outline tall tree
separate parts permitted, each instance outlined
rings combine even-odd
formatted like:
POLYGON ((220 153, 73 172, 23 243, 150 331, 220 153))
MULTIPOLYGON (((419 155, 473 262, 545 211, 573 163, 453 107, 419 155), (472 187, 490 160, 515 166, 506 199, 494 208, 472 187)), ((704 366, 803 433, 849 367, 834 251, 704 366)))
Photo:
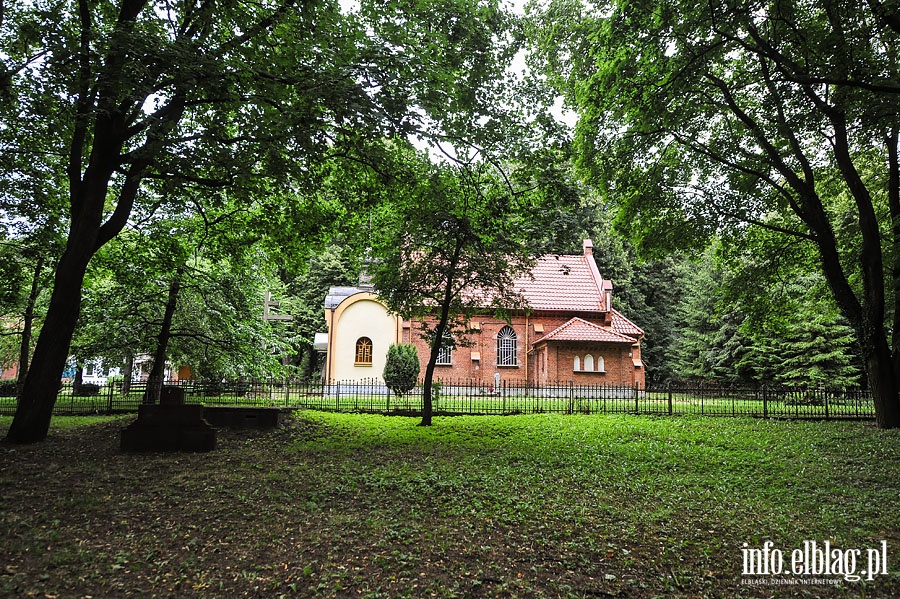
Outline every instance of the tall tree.
POLYGON ((416 156, 408 162, 415 167, 415 177, 398 181, 393 196, 376 219, 371 270, 375 287, 390 309, 406 317, 419 319, 425 328, 418 333, 429 341, 430 349, 423 382, 423 427, 432 424, 432 387, 434 370, 443 343, 465 343, 470 315, 490 308, 501 314, 510 310, 527 308, 513 283, 533 265, 536 253, 530 232, 559 198, 538 193, 539 185, 517 187, 495 166, 481 160, 465 163, 431 163, 425 156, 416 156))
POLYGON ((796 0, 765 2, 757 0, 649 3, 631 0, 588 6, 577 0, 552 0, 541 11, 541 21, 552 25, 536 29, 547 70, 581 112, 576 135, 583 167, 620 206, 620 223, 646 246, 684 247, 705 243, 713 232, 748 224, 771 226, 764 218, 774 211, 791 217, 779 231, 815 246, 821 269, 840 310, 855 332, 875 400, 877 426, 884 428, 900 427, 900 335, 889 336, 887 330, 898 330, 900 311, 886 304, 900 286, 900 164, 898 160, 900 92, 900 31, 887 4, 847 0, 823 3, 796 0), (845 216, 830 209, 836 184, 852 201, 849 206, 857 233, 851 255, 841 253, 836 231, 845 216), (885 318, 892 310, 895 321, 886 327, 885 318))
POLYGON ((308 1, 282 0, 220 2, 123 0, 108 4, 52 0, 48 3, 17 3, 8 7, 0 24, 0 91, 13 101, 0 103, 0 145, 19 157, 34 153, 35 141, 44 139, 57 148, 66 177, 70 221, 65 249, 57 265, 49 307, 7 439, 21 444, 45 438, 80 307, 81 288, 91 256, 122 230, 134 210, 156 202, 153 194, 143 193, 145 179, 154 178, 181 184, 226 186, 245 194, 266 192, 258 183, 261 178, 281 178, 281 187, 312 172, 311 159, 332 154, 360 155, 367 138, 404 133, 454 115, 443 92, 481 74, 478 61, 468 61, 463 53, 491 42, 491 29, 472 26, 501 18, 495 0, 427 1, 408 8, 367 0, 352 14, 342 13, 337 0, 308 1), (408 34, 405 45, 384 43, 409 30, 430 35, 427 44, 408 34))

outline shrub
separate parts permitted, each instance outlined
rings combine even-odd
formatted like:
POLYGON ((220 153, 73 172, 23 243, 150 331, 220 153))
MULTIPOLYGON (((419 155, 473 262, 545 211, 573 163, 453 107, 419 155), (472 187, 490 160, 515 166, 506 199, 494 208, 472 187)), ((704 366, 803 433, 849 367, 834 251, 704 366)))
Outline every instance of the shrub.
POLYGON ((391 344, 388 350, 386 363, 383 373, 383 377, 387 385, 397 396, 401 397, 415 387, 420 371, 419 359, 416 347, 410 344, 391 344))

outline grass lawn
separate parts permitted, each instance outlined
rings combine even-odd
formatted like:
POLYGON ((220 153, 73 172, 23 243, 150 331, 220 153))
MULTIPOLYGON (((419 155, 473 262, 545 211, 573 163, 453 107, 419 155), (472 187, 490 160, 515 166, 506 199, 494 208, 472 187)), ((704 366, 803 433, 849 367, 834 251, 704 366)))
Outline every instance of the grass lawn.
MULTIPOLYGON (((900 597, 900 431, 879 431, 861 422, 790 422, 747 419, 610 415, 552 415, 440 418, 428 429, 415 426, 417 419, 369 415, 299 412, 289 427, 270 433, 220 431, 218 449, 210 454, 125 455, 118 452, 118 433, 131 418, 56 419, 46 444, 0 448, 0 596, 324 597, 900 597), (790 569, 791 551, 809 540, 863 550, 857 570, 866 568, 866 550, 887 541, 889 574, 854 583, 755 586, 742 583, 742 547, 759 548, 771 539, 790 569)), ((0 417, 0 432, 11 420, 0 417)))

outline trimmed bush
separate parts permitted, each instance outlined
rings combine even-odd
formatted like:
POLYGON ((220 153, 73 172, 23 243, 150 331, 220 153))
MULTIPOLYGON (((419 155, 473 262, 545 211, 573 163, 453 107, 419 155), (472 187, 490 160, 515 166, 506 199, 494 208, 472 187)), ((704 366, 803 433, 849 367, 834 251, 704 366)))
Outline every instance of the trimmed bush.
POLYGON ((391 344, 388 350, 386 362, 383 373, 383 377, 387 385, 397 396, 401 397, 416 386, 420 370, 419 360, 416 346, 409 344, 391 344))

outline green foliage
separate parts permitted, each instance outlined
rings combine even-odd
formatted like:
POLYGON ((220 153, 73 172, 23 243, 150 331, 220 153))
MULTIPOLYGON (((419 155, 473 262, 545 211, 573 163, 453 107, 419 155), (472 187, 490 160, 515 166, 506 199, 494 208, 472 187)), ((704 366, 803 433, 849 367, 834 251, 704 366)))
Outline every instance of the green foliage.
POLYGON ((801 260, 793 262, 791 268, 765 272, 758 255, 742 255, 742 259, 716 252, 722 245, 707 251, 697 263, 685 262, 680 268, 683 293, 675 306, 676 334, 667 356, 678 378, 750 383, 768 383, 797 388, 855 387, 860 385, 860 361, 855 337, 826 291, 822 276, 805 268, 801 260))
POLYGON ((710 353, 714 348, 716 333, 719 325, 717 321, 717 303, 720 293, 721 271, 717 269, 713 254, 708 250, 699 263, 683 262, 678 269, 681 292, 673 311, 677 330, 672 344, 667 350, 667 356, 677 377, 683 379, 706 379, 713 378, 713 365, 710 353))
POLYGON ((449 338, 466 344, 467 318, 475 312, 491 310, 501 315, 507 310, 525 308, 522 296, 513 286, 517 278, 525 274, 535 261, 534 244, 529 234, 541 221, 545 210, 563 209, 563 198, 542 193, 539 186, 522 187, 526 174, 508 177, 503 167, 488 157, 435 164, 426 156, 407 147, 398 149, 396 156, 399 176, 384 191, 386 197, 373 218, 371 274, 376 288, 391 310, 407 318, 415 317, 425 323, 420 335, 432 345, 424 378, 423 424, 430 424, 432 379, 440 345, 434 341, 449 338))
POLYGON ((2 284, 0 288, 0 314, 7 315, 17 307, 25 293, 26 277, 21 264, 16 258, 15 252, 0 239, 0 280, 2 284))
POLYGON ((124 381, 124 375, 113 375, 108 377, 107 378, 106 383, 108 387, 119 389, 122 385, 124 381))
POLYGON ((293 348, 300 360, 299 367, 300 375, 306 379, 317 375, 316 352, 311 348, 315 333, 323 331, 325 326, 323 312, 324 300, 331 286, 353 285, 357 280, 358 270, 357 262, 345 246, 332 244, 320 251, 310 254, 302 271, 289 279, 285 288, 286 298, 282 303, 282 310, 292 316, 293 320, 283 326, 293 334, 293 348))
POLYGON ((399 398, 414 388, 418 380, 420 369, 420 364, 416 346, 412 344, 391 344, 388 349, 383 375, 386 384, 399 398))
POLYGON ((262 321, 262 302, 266 289, 278 293, 279 286, 266 256, 252 245, 227 247, 242 231, 231 231, 231 219, 221 219, 222 233, 204 225, 202 220, 184 217, 180 219, 165 219, 147 224, 143 230, 129 230, 101 250, 93 261, 86 281, 82 312, 72 350, 73 354, 82 359, 100 357, 121 361, 130 356, 155 353, 171 282, 178 275, 181 279, 166 355, 175 365, 189 365, 202 376, 265 376, 278 374, 280 351, 286 351, 287 340, 279 329, 280 324, 262 321))
MULTIPOLYGON (((680 0, 663 4, 629 0, 596 4, 572 0, 533 3, 529 29, 536 48, 532 60, 580 112, 575 141, 580 169, 616 208, 618 224, 644 256, 655 256, 678 250, 693 252, 715 239, 745 245, 749 225, 771 231, 776 245, 809 244, 840 313, 855 334, 877 396, 879 427, 900 427, 900 374, 894 366, 900 346, 885 333, 899 328, 900 311, 892 308, 899 291, 896 221, 900 212, 900 167, 898 161, 900 82, 900 29, 885 4, 840 0, 821 5, 789 2, 761 3, 750 1, 698 3, 680 0)), ((704 373, 704 364, 693 363, 690 372, 704 373)))
MULTIPOLYGON (((399 4, 365 0, 351 11, 335 0, 297 4, 291 0, 270 2, 172 3, 164 8, 142 1, 121 0, 105 4, 51 5, 15 4, 0 14, 0 174, 2 223, 22 223, 22 232, 57 218, 68 233, 57 269, 67 275, 58 279, 46 317, 54 336, 38 338, 34 369, 49 374, 26 380, 23 407, 10 435, 23 442, 45 437, 54 395, 51 385, 63 366, 75 332, 82 281, 93 255, 129 225, 189 213, 211 227, 226 221, 235 230, 279 239, 268 246, 308 250, 307 240, 321 242, 342 213, 340 192, 325 198, 320 184, 342 159, 352 164, 375 164, 384 138, 457 133, 478 122, 497 123, 482 94, 487 84, 504 89, 499 77, 516 49, 509 31, 513 21, 494 0, 431 1, 399 4)), ((237 279, 221 275, 224 301, 201 313, 210 324, 225 325, 248 294, 238 291, 237 279)), ((203 257, 214 265, 237 244, 253 240, 229 238, 205 244, 203 257)), ((245 341, 259 332, 241 313, 226 342, 245 341)), ((176 271, 193 252, 183 246, 171 257, 176 271)), ((248 356, 249 366, 264 366, 248 356)), ((174 290, 180 278, 169 278, 174 290)))

